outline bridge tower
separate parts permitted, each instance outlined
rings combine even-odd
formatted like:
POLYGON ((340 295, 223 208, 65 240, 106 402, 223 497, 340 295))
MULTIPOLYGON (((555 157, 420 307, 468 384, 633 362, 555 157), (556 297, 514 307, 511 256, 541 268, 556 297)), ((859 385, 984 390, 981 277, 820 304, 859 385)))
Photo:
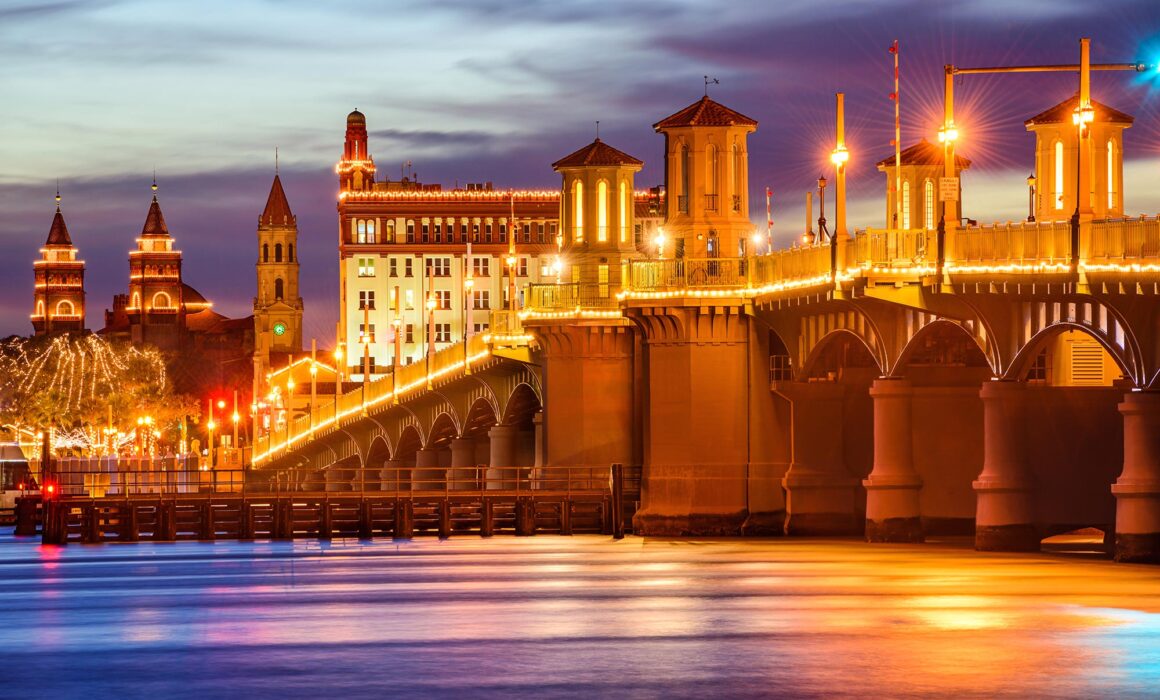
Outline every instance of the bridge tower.
MULTIPOLYGON (((933 230, 937 228, 944 206, 939 190, 939 180, 943 175, 944 150, 924 139, 918 143, 901 151, 901 203, 902 221, 894 221, 895 201, 899 193, 895 192, 895 157, 891 155, 877 163, 877 169, 886 174, 887 189, 886 196, 886 229, 933 230)), ((956 155, 954 176, 959 179, 962 171, 970 167, 970 160, 956 155)), ((962 212, 961 194, 962 190, 960 178, 958 199, 955 204, 955 221, 961 220, 962 212)))
POLYGON ((255 396, 264 396, 263 380, 272 368, 271 355, 275 353, 296 353, 302 350, 302 327, 303 301, 299 294, 299 264, 297 254, 297 225, 279 177, 276 173, 264 210, 259 219, 257 230, 257 293, 253 301, 255 340, 254 368, 255 396))
POLYGON ((757 129, 757 121, 720 104, 707 96, 653 125, 654 130, 664 135, 667 203, 665 225, 675 244, 674 257, 744 257, 746 243, 753 228, 748 211, 748 169, 747 136, 757 129))
POLYGON ((85 323, 84 262, 77 259, 77 250, 72 242, 60 208, 60 194, 56 196, 57 207, 45 245, 41 250, 41 259, 34 262, 35 281, 33 323, 35 336, 70 332, 83 332, 85 323))
MULTIPOLYGON (((1027 130, 1036 135, 1035 175, 1037 184, 1035 208, 1036 221, 1067 221, 1076 209, 1079 131, 1073 119, 1079 100, 1078 94, 1030 118, 1024 123, 1027 130)), ((1123 216, 1123 131, 1132 125, 1134 117, 1092 99, 1093 121, 1086 128, 1084 140, 1091 140, 1090 174, 1086 181, 1090 187, 1089 196, 1091 217, 1098 220, 1123 216)))

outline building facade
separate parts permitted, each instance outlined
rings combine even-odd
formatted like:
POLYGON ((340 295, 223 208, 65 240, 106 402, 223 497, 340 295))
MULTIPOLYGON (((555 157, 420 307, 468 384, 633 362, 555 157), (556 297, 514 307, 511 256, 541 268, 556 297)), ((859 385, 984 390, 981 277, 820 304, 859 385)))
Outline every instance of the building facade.
POLYGON ((268 375, 275 367, 286 363, 278 361, 302 350, 302 326, 303 302, 299 292, 299 263, 297 255, 297 221, 290 208, 280 177, 276 174, 257 228, 256 293, 253 303, 255 396, 262 396, 266 391, 260 380, 268 375))
POLYGON ((40 251, 41 259, 34 262, 34 310, 31 316, 35 336, 74 332, 83 332, 85 325, 85 298, 84 283, 85 263, 77 258, 77 250, 72 242, 60 208, 60 194, 56 196, 57 207, 45 245, 40 251))

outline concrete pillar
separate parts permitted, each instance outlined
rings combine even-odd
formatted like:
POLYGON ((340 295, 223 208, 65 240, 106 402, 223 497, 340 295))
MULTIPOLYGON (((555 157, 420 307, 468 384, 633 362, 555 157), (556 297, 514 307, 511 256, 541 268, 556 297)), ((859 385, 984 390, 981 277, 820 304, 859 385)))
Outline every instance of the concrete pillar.
POLYGON ((786 491, 786 510, 785 533, 789 535, 849 535, 859 533, 863 525, 857 514, 855 496, 857 482, 845 468, 843 435, 845 387, 839 383, 794 384, 784 388, 784 396, 792 402, 792 430, 793 452, 790 466, 781 482, 786 491))
POLYGON ((920 516, 919 495, 922 483, 914 467, 912 445, 911 403, 913 388, 908 379, 876 379, 869 390, 874 403, 874 460, 872 472, 863 482, 867 492, 866 517, 866 539, 871 542, 922 542, 923 538, 920 516))
POLYGON ((475 467, 475 441, 470 438, 456 438, 450 442, 452 490, 470 490, 478 488, 478 477, 475 467))
POLYGON ((534 436, 534 446, 535 450, 533 466, 537 468, 544 466, 543 433, 543 412, 542 410, 535 413, 533 418, 534 436))
POLYGON ((486 473, 487 489, 497 489, 514 488, 517 474, 516 465, 516 441, 519 431, 517 426, 507 425, 496 425, 489 430, 488 435, 490 442, 490 467, 486 473))
POLYGON ((387 459, 381 472, 382 484, 382 490, 387 491, 406 490, 410 490, 410 471, 406 469, 406 464, 404 460, 400 459, 387 459))
POLYGON ((1119 405, 1124 424, 1124 464, 1122 473, 1111 488, 1116 500, 1115 560, 1130 562, 1160 562, 1160 392, 1133 392, 1127 394, 1119 405))
POLYGON ((1006 381, 988 381, 983 384, 980 393, 984 408, 984 458, 982 471, 972 485, 976 493, 976 549, 988 551, 1039 551, 1040 535, 1035 525, 1034 480, 1026 459, 1027 436, 1024 427, 1026 385, 1022 382, 1006 381))
POLYGON ((440 452, 439 448, 425 447, 416 451, 416 456, 413 483, 413 490, 419 491, 430 490, 444 490, 446 470, 440 467, 440 452))

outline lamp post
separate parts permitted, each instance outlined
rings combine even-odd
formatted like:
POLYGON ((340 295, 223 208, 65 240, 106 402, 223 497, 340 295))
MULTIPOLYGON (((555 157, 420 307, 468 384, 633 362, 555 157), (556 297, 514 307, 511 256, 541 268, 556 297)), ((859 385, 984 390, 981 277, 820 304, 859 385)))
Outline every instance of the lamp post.
POLYGON ((426 303, 427 312, 426 357, 426 383, 428 390, 433 387, 431 378, 432 364, 432 360, 434 353, 434 313, 436 306, 436 301, 432 292, 429 291, 426 303))
POLYGON ((820 240, 826 240, 829 236, 825 214, 825 190, 827 181, 824 175, 819 177, 817 182, 819 191, 819 204, 818 233, 820 240))
POLYGON ((471 322, 474 281, 471 272, 470 267, 467 268, 463 284, 464 288, 464 300, 463 331, 462 335, 464 348, 464 366, 465 374, 471 374, 469 341, 471 330, 471 322))
POLYGON ((231 416, 232 426, 232 442, 231 446, 235 453, 239 448, 239 438, 238 433, 240 417, 238 410, 238 394, 236 388, 233 391, 233 408, 231 416))
POLYGON ((1082 97, 1072 115, 1073 123, 1077 128, 1076 179, 1076 198, 1075 209, 1071 219, 1071 267, 1075 270, 1078 265, 1080 242, 1080 232, 1083 168, 1084 139, 1088 136, 1088 124, 1094 121, 1094 111, 1089 102, 1085 102, 1082 97))
POLYGON ((657 233, 653 241, 656 249, 656 254, 658 259, 663 259, 664 245, 666 241, 663 229, 663 227, 657 227, 657 233))
POLYGON ((287 380, 287 391, 285 407, 285 412, 286 416, 285 423, 286 427, 285 431, 286 435, 286 447, 289 447, 291 435, 291 425, 293 418, 293 392, 295 387, 295 383, 291 375, 287 380))
MULTIPOLYGON (((952 88, 952 74, 948 71, 946 79, 946 111, 944 115, 944 125, 938 130, 938 141, 943 144, 944 172, 943 180, 955 177, 954 161, 954 145, 957 140, 959 133, 950 116, 952 88)), ((936 235, 936 253, 937 261, 940 271, 946 258, 946 245, 947 233, 952 230, 957 222, 953 217, 948 218, 948 214, 952 211, 951 207, 955 206, 955 201, 944 199, 936 235)))
POLYGON ((1026 181, 1029 192, 1029 214, 1026 220, 1031 223, 1035 222, 1035 209, 1036 179, 1034 174, 1030 174, 1026 181))

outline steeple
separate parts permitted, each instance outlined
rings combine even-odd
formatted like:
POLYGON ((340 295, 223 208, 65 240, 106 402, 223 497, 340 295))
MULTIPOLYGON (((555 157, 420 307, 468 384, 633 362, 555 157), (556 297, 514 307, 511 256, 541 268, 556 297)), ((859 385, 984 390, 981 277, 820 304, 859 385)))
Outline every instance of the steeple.
POLYGON ((41 259, 34 262, 34 310, 31 316, 35 335, 49 335, 68 332, 80 332, 84 330, 85 307, 84 278, 85 263, 77 258, 77 250, 72 243, 60 206, 61 197, 58 189, 56 196, 56 208, 45 246, 41 250, 41 259))
POLYGON ((72 242, 59 205, 60 199, 59 194, 57 197, 57 206, 47 239, 46 245, 72 246, 72 242))
POLYGON ((155 178, 152 185, 153 196, 142 231, 142 236, 169 236, 169 234, 164 218, 159 205, 156 193, 158 189, 155 178))
POLYGON ((260 223, 270 226, 290 225, 295 223, 295 218, 291 211, 287 198, 280 180, 280 176, 276 174, 264 209, 260 218, 260 223))

